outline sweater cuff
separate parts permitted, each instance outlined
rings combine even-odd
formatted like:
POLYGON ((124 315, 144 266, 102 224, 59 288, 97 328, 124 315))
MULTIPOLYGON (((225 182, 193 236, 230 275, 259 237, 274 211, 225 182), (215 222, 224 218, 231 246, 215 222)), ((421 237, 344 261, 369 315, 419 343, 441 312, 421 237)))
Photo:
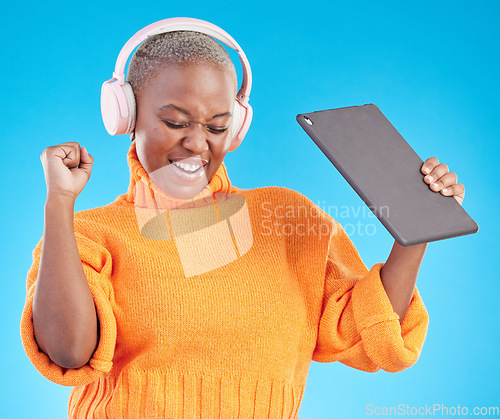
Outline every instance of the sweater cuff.
POLYGON ((98 346, 88 363, 80 368, 64 368, 52 361, 49 356, 40 350, 35 339, 32 317, 33 313, 32 309, 36 282, 32 285, 27 294, 26 302, 21 317, 21 338, 26 354, 36 369, 49 380, 55 383, 67 386, 73 386, 90 383, 111 370, 116 341, 117 332, 116 321, 108 300, 100 287, 92 283, 88 282, 95 304, 100 324, 100 338, 98 346))
POLYGON ((354 318, 366 352, 371 359, 384 370, 390 372, 396 372, 404 370, 414 364, 418 359, 426 337, 428 322, 428 314, 418 292, 417 288, 415 287, 409 306, 402 323, 399 323, 399 315, 393 309, 382 282, 380 275, 380 270, 385 263, 378 263, 373 266, 367 274, 355 284, 352 294, 354 318))

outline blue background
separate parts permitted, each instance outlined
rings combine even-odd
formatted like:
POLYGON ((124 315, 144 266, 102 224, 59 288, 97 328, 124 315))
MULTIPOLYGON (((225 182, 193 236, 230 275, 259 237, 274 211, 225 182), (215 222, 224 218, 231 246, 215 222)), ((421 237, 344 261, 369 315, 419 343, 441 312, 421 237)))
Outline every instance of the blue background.
POLYGON ((20 340, 19 323, 24 302, 26 274, 32 263, 31 252, 43 233, 43 209, 46 191, 40 154, 46 147, 73 140, 85 146, 95 158, 91 178, 76 202, 75 211, 106 205, 128 189, 129 177, 126 155, 130 142, 128 136, 110 137, 102 124, 99 105, 101 83, 110 78, 120 48, 135 32, 154 21, 175 16, 195 17, 215 23, 231 34, 243 47, 252 66, 254 83, 250 101, 254 109, 254 121, 243 144, 224 159, 233 185, 246 189, 274 185, 298 190, 320 206, 351 207, 349 217, 335 217, 344 225, 359 223, 364 227, 350 235, 367 267, 387 259, 394 240, 356 194, 295 121, 296 114, 329 108, 376 103, 423 160, 432 156, 447 164, 467 189, 463 206, 481 227, 477 234, 430 243, 421 267, 417 284, 430 315, 430 327, 418 364, 400 373, 365 373, 340 364, 312 362, 299 418, 364 418, 367 404, 380 407, 403 404, 416 407, 435 404, 453 407, 498 406, 500 390, 499 323, 497 256, 498 173, 499 143, 499 3, 495 1, 403 1, 311 2, 200 2, 134 2, 125 0, 118 3, 15 2, 3 9, 2 35, 1 166, 6 176, 2 202, 2 274, 4 287, 0 308, 5 327, 2 348, 1 417, 66 418, 69 388, 52 383, 38 373, 26 356, 20 340))

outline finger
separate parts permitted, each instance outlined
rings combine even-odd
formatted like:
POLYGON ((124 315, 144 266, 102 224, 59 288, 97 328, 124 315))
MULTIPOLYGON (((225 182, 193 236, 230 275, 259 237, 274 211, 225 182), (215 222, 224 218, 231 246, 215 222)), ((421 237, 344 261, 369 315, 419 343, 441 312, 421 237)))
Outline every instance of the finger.
POLYGON ((427 159, 426 159, 421 168, 421 172, 425 174, 429 174, 434 168, 435 167, 439 164, 439 160, 435 157, 431 157, 427 159))
POLYGON ((92 163, 93 159, 93 158, 89 153, 86 148, 82 146, 80 149, 80 164, 79 166, 80 168, 85 165, 89 165, 92 163))
POLYGON ((435 181, 430 184, 432 190, 437 191, 457 183, 458 179, 456 174, 453 172, 448 172, 435 181))
POLYGON ((448 166, 444 163, 441 163, 434 167, 432 171, 427 175, 424 177, 424 181, 429 184, 431 184, 435 182, 441 178, 444 175, 449 172, 448 166))
POLYGON ((63 163, 70 169, 78 167, 80 160, 80 155, 79 146, 76 147, 72 145, 67 146, 63 144, 59 146, 59 150, 62 151, 61 156, 63 163))
POLYGON ((459 183, 457 184, 453 184, 442 189, 441 190, 442 195, 449 196, 457 196, 463 199, 465 194, 465 188, 463 184, 459 183))

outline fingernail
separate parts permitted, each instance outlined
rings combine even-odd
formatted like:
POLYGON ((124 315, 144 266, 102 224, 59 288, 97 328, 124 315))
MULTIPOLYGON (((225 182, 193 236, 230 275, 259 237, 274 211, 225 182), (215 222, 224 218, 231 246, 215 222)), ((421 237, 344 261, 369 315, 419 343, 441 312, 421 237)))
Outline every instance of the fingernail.
POLYGON ((425 178, 431 182, 434 180, 433 176, 427 175, 425 178))
POLYGON ((446 192, 447 194, 448 190, 447 188, 443 188, 442 190, 445 194, 446 192))
POLYGON ((435 188, 439 187, 438 186, 438 184, 436 183, 432 183, 432 186, 435 188))
POLYGON ((428 169, 427 167, 423 169, 424 173, 427 174, 429 173, 429 167, 428 169))

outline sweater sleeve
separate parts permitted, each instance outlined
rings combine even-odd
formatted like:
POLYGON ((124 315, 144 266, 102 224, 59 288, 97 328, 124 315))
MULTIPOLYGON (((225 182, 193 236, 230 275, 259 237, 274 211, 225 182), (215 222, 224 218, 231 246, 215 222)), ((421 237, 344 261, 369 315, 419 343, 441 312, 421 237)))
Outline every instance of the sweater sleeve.
POLYGON ((40 262, 42 238, 33 251, 33 262, 27 274, 27 293, 24 307, 22 312, 20 328, 22 344, 28 357, 36 369, 49 380, 61 385, 72 386, 90 383, 111 370, 115 347, 117 331, 116 322, 109 299, 112 262, 110 253, 104 248, 78 232, 75 233, 78 249, 81 257, 83 269, 94 300, 100 327, 100 338, 98 346, 88 363, 80 368, 64 368, 52 361, 50 357, 40 350, 36 342, 32 318, 32 306, 40 262))
POLYGON ((429 318, 427 311, 416 287, 413 293, 409 307, 401 324, 399 322, 399 315, 394 312, 380 277, 380 270, 385 263, 377 263, 368 271, 356 249, 340 224, 336 222, 330 242, 327 259, 323 304, 316 345, 312 359, 318 362, 328 362, 339 361, 351 367, 368 372, 374 372, 382 369, 389 372, 402 371, 415 363, 420 355, 427 333, 429 318))

